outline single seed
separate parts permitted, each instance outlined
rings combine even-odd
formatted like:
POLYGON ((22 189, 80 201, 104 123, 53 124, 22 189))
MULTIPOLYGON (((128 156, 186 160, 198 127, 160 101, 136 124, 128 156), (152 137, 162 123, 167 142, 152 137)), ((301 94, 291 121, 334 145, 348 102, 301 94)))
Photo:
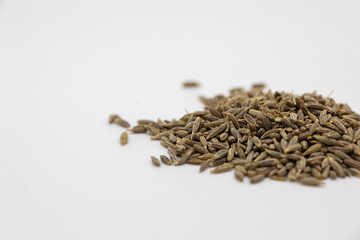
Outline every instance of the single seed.
POLYGON ((151 156, 151 158, 153 165, 158 166, 156 167, 160 167, 161 164, 160 163, 159 159, 153 156, 151 156))
POLYGON ((184 82, 183 83, 183 87, 188 88, 199 87, 200 85, 197 81, 193 80, 188 80, 184 82))
POLYGON ((242 182, 244 177, 244 174, 241 168, 240 167, 242 166, 236 166, 234 169, 235 178, 239 181, 242 182))
POLYGON ((164 155, 160 155, 160 158, 161 162, 162 162, 167 165, 172 165, 171 161, 168 157, 164 155))
POLYGON ((309 186, 322 186, 323 184, 323 182, 322 182, 318 179, 311 177, 304 177, 306 178, 302 178, 300 181, 301 184, 309 186))
POLYGON ((128 136, 127 132, 124 131, 124 133, 123 131, 120 137, 120 141, 121 145, 125 145, 128 141, 128 136))
POLYGON ((260 174, 253 176, 250 178, 250 182, 251 184, 255 184, 261 182, 265 177, 265 175, 263 174, 260 174))
POLYGON ((225 163, 221 165, 210 171, 210 172, 214 174, 217 173, 222 173, 227 172, 231 170, 232 170, 233 166, 231 164, 225 163))
POLYGON ((123 119, 118 116, 114 119, 114 120, 113 122, 118 125, 125 128, 130 128, 131 126, 127 121, 123 119))
POLYGON ((146 133, 147 129, 143 126, 139 125, 135 126, 129 131, 131 131, 136 134, 141 133, 146 133))

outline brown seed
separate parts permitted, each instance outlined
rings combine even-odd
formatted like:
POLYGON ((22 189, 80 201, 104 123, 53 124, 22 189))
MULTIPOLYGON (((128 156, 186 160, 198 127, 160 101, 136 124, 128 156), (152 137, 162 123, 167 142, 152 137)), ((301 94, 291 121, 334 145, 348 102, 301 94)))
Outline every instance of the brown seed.
POLYGON ((177 154, 173 152, 169 152, 170 160, 171 160, 173 165, 178 166, 179 165, 178 158, 176 155, 177 154))
POLYGON ((208 168, 211 161, 211 159, 209 159, 207 160, 201 164, 199 171, 200 173, 204 171, 208 168))
POLYGON ((109 116, 109 121, 110 125, 112 123, 114 123, 115 119, 119 117, 118 115, 113 114, 109 116))
POLYGON ((180 165, 184 164, 189 157, 190 157, 193 152, 193 149, 190 149, 186 151, 181 157, 178 163, 178 165, 180 165))
POLYGON ((120 137, 120 141, 121 145, 125 145, 128 141, 128 136, 127 132, 124 131, 124 133, 123 131, 120 137))
POLYGON ((227 161, 231 161, 234 157, 235 149, 235 145, 231 145, 233 146, 229 149, 227 156, 227 161))
POLYGON ((141 133, 146 133, 147 129, 140 125, 136 125, 138 126, 134 126, 131 130, 132 132, 136 134, 141 133))
POLYGON ((311 170, 311 174, 317 179, 322 180, 323 178, 323 176, 317 169, 313 168, 311 170))
POLYGON ((228 137, 228 133, 225 133, 225 132, 221 134, 220 135, 219 137, 221 141, 225 141, 228 137))
POLYGON ((199 117, 198 116, 194 122, 193 126, 192 127, 192 132, 191 139, 193 139, 193 135, 199 130, 201 122, 201 118, 199 117))
POLYGON ((164 155, 160 155, 161 162, 162 162, 167 165, 172 165, 171 161, 168 157, 164 155))
POLYGON ((233 166, 231 164, 225 163, 221 165, 210 171, 210 172, 214 174, 218 173, 222 173, 227 172, 231 170, 232 170, 233 166))
POLYGON ((195 150, 196 151, 202 154, 206 154, 208 151, 202 146, 198 144, 194 144, 193 147, 195 150))
POLYGON ((329 177, 330 169, 330 165, 329 165, 326 167, 325 168, 322 173, 323 180, 324 179, 325 179, 329 177))
POLYGON ((266 152, 262 152, 254 159, 254 163, 255 163, 264 159, 267 157, 267 153, 266 152))
POLYGON ((161 164, 160 163, 159 159, 153 156, 151 156, 151 159, 154 166, 160 167, 161 164))
POLYGON ((200 156, 199 155, 199 159, 204 160, 210 159, 215 155, 212 153, 207 153, 205 154, 204 154, 200 156))
POLYGON ((345 159, 344 162, 347 166, 358 169, 360 170, 360 162, 358 161, 357 161, 350 159, 345 159))
POLYGON ((331 170, 329 174, 330 178, 334 180, 337 178, 337 175, 335 171, 331 170))
POLYGON ((234 166, 241 165, 243 166, 247 164, 248 163, 249 163, 247 160, 243 159, 234 158, 230 163, 234 166))
POLYGON ((255 184, 260 182, 266 177, 262 174, 260 174, 250 177, 250 182, 251 184, 255 184))
POLYGON ((289 181, 296 181, 296 175, 297 171, 296 168, 293 168, 289 171, 288 176, 289 181))
POLYGON ((200 165, 204 163, 204 160, 201 160, 197 158, 195 158, 191 157, 187 159, 186 162, 188 164, 196 165, 200 165))
POLYGON ((269 177, 269 178, 273 180, 280 181, 286 181, 286 177, 282 177, 274 175, 269 177))
POLYGON ((212 159, 215 160, 223 157, 227 155, 228 153, 228 149, 221 149, 220 151, 216 152, 212 159))
POLYGON ((325 137, 323 136, 314 136, 315 139, 324 144, 332 146, 342 146, 342 144, 338 141, 334 139, 325 137))
POLYGON ((216 167, 221 165, 227 162, 227 161, 226 157, 222 157, 224 158, 216 159, 212 159, 210 162, 209 166, 212 167, 216 167))
POLYGON ((118 116, 114 119, 114 120, 113 122, 118 125, 125 128, 130 128, 131 126, 127 121, 123 119, 118 116))
POLYGON ((206 140, 208 140, 214 137, 223 132, 226 128, 226 124, 223 124, 219 126, 212 130, 206 138, 206 140))
POLYGON ((187 88, 198 87, 200 86, 199 82, 198 82, 194 80, 188 80, 184 82, 183 83, 183 87, 187 88))
POLYGON ((255 166, 258 167, 265 167, 274 166, 278 164, 279 162, 279 160, 274 158, 267 158, 269 159, 262 160, 255 163, 255 166))
POLYGON ((301 184, 309 186, 322 186, 323 184, 324 183, 319 180, 315 178, 311 177, 304 177, 306 178, 302 178, 300 181, 301 184))
POLYGON ((306 156, 311 154, 320 150, 322 146, 321 144, 315 144, 311 146, 304 152, 304 154, 302 155, 306 156))
POLYGON ((285 153, 288 153, 296 151, 301 149, 302 148, 301 144, 297 143, 293 144, 290 145, 290 143, 284 150, 285 153))
POLYGON ((206 150, 207 148, 207 142, 205 137, 203 136, 201 136, 200 139, 200 141, 202 145, 206 150))
POLYGON ((236 179, 241 182, 243 181, 244 175, 240 167, 242 166, 236 166, 234 169, 234 174, 236 179))
POLYGON ((155 122, 151 120, 147 120, 141 119, 142 120, 138 120, 137 123, 140 125, 156 125, 156 123, 155 122))
POLYGON ((300 157, 302 158, 296 162, 296 165, 297 173, 299 173, 305 169, 306 165, 306 159, 304 157, 300 157))
POLYGON ((255 126, 257 126, 256 120, 250 115, 245 113, 244 116, 244 118, 248 124, 255 126))
POLYGON ((344 170, 343 169, 341 165, 336 161, 332 158, 329 158, 329 161, 330 165, 332 168, 340 178, 344 178, 345 176, 344 170))
POLYGON ((349 168, 349 170, 353 176, 360 178, 360 170, 359 170, 355 168, 349 168))

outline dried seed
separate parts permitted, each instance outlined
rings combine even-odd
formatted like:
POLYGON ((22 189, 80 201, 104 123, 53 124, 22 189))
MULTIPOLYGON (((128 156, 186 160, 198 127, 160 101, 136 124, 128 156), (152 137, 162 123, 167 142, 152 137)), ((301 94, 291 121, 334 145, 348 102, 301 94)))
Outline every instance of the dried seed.
POLYGON ((347 166, 358 169, 360 170, 360 162, 358 161, 357 161, 350 159, 345 159, 344 162, 347 166))
POLYGON ((200 141, 202 145, 206 150, 207 148, 207 142, 204 136, 201 136, 200 139, 200 141))
POLYGON ((211 159, 209 159, 207 160, 201 164, 199 171, 200 173, 204 171, 208 168, 211 161, 211 159))
POLYGON ((338 162, 331 158, 329 158, 329 162, 332 169, 336 172, 337 176, 341 177, 339 178, 344 178, 345 176, 345 175, 344 171, 342 167, 338 162))
POLYGON ((164 155, 160 155, 160 158, 161 162, 167 165, 172 165, 171 161, 168 157, 164 155))
POLYGON ((317 179, 322 180, 323 178, 323 176, 317 169, 313 168, 311 170, 311 174, 317 179))
POLYGON ((270 158, 260 161, 256 162, 255 165, 257 167, 263 167, 276 166, 279 162, 279 160, 274 158, 270 158))
POLYGON ((235 149, 235 145, 233 144, 231 148, 229 150, 227 156, 227 161, 231 161, 234 157, 235 149))
POLYGON ((160 163, 159 159, 153 156, 151 156, 151 158, 153 165, 158 166, 156 167, 160 167, 160 163))
POLYGON ((212 159, 215 160, 223 157, 227 155, 228 153, 228 149, 223 149, 219 151, 215 153, 215 154, 212 159))
POLYGON ((315 178, 311 177, 304 177, 306 178, 302 178, 300 181, 301 184, 309 186, 322 186, 323 184, 324 183, 319 180, 315 178))
POLYGON ((187 162, 185 163, 195 165, 200 165, 204 163, 204 161, 197 158, 193 158, 191 157, 185 161, 187 162))
POLYGON ((286 177, 282 177, 274 175, 269 177, 269 178, 273 180, 280 181, 286 181, 286 177))
POLYGON ((263 174, 260 174, 250 177, 250 182, 251 184, 255 184, 261 182, 265 177, 265 175, 263 174))
POLYGON ((296 168, 293 168, 289 171, 288 176, 289 181, 296 181, 296 175, 297 171, 296 168))
POLYGON ((225 163, 221 165, 210 171, 210 172, 214 174, 217 173, 222 173, 227 172, 231 170, 232 170, 233 166, 231 164, 225 163))
POLYGON ((242 171, 239 167, 242 167, 240 166, 236 166, 234 169, 234 174, 236 179, 241 182, 243 181, 244 175, 242 171))
POLYGON ((325 168, 322 173, 323 180, 324 179, 328 178, 330 171, 330 165, 329 165, 326 167, 325 168))
POLYGON ((322 136, 314 136, 315 139, 324 144, 332 146, 341 146, 344 144, 342 144, 338 141, 334 139, 322 136))
POLYGON ((320 150, 322 146, 321 144, 315 144, 311 146, 304 152, 304 154, 302 155, 306 156, 311 154, 320 150))
POLYGON ((132 133, 136 134, 141 133, 146 133, 147 130, 144 126, 138 125, 136 126, 135 126, 131 129, 129 130, 133 132, 132 133))
POLYGON ((349 168, 349 170, 353 176, 360 178, 360 170, 355 168, 349 168))
POLYGON ((215 155, 212 153, 207 153, 205 154, 204 154, 200 156, 199 155, 199 159, 204 160, 210 159, 215 155))
POLYGON ((221 124, 221 125, 212 130, 206 138, 206 140, 208 140, 214 137, 223 132, 226 128, 226 124, 221 124))
POLYGON ((121 136, 120 137, 120 141, 121 145, 125 145, 128 141, 128 136, 127 132, 122 132, 121 136))
POLYGON ((198 87, 201 85, 196 81, 192 80, 188 80, 184 82, 183 83, 183 87, 188 88, 198 87))

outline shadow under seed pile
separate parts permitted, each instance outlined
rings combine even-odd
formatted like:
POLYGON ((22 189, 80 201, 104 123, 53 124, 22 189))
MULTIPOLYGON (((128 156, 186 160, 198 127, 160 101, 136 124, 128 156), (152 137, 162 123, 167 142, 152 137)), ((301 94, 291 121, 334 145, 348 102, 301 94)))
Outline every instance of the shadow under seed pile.
MULTIPOLYGON (((251 183, 258 183, 267 177, 274 180, 285 181, 297 181, 305 185, 316 186, 322 185, 322 180, 329 177, 333 179, 338 177, 355 176, 360 177, 360 116, 352 111, 348 105, 335 103, 333 99, 323 97, 314 93, 300 96, 284 92, 263 92, 263 85, 254 85, 252 89, 248 92, 241 89, 232 89, 229 96, 218 96, 214 98, 200 98, 205 106, 204 110, 186 114, 178 120, 164 121, 139 120, 138 125, 130 130, 134 133, 151 133, 151 140, 160 140, 162 146, 168 148, 169 158, 161 155, 161 161, 167 165, 171 164, 176 165, 189 164, 200 165, 200 173, 212 167, 211 173, 221 173, 233 170, 237 180, 242 181, 245 176, 249 177, 251 183)), ((152 161, 156 166, 160 166, 160 161, 152 156, 152 161)))

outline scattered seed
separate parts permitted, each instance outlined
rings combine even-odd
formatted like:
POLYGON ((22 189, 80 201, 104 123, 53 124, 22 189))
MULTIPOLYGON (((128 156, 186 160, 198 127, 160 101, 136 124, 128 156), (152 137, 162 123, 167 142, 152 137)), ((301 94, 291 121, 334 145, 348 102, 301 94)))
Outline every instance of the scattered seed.
POLYGON ((198 87, 201 85, 196 81, 192 80, 188 80, 184 82, 183 83, 183 87, 187 88, 198 87))
POLYGON ((127 132, 124 131, 124 133, 123 131, 120 137, 120 143, 123 145, 127 144, 128 140, 128 136, 127 132))
POLYGON ((151 158, 153 165, 158 166, 156 167, 160 167, 161 164, 160 163, 159 159, 153 156, 151 156, 151 158))

